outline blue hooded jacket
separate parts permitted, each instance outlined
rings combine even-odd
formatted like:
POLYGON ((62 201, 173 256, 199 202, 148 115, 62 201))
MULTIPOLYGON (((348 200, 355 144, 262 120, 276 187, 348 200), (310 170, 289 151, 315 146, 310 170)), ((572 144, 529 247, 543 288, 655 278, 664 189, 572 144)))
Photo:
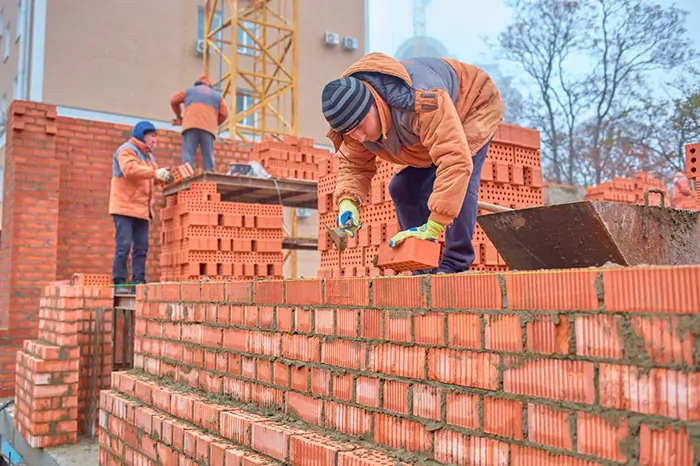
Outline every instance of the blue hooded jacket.
POLYGON ((146 133, 152 132, 156 132, 157 131, 154 125, 150 121, 144 120, 137 123, 134 127, 132 131, 132 137, 133 137, 145 143, 144 137, 146 133))

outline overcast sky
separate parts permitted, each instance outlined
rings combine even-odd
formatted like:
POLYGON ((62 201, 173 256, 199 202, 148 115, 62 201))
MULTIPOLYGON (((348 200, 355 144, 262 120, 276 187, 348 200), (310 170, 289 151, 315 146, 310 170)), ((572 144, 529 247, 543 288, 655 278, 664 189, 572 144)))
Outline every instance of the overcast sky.
MULTIPOLYGON (((495 44, 499 33, 504 30, 511 20, 511 11, 505 4, 505 0, 431 0, 426 10, 426 24, 427 34, 441 41, 452 55, 463 61, 487 64, 496 62, 489 52, 485 39, 495 44)), ((369 50, 393 55, 404 40, 411 37, 413 32, 412 11, 413 0, 369 0, 369 50)), ((700 28, 691 28, 690 25, 700 25, 700 0, 656 0, 663 5, 675 5, 690 12, 687 27, 696 47, 700 51, 700 28)))

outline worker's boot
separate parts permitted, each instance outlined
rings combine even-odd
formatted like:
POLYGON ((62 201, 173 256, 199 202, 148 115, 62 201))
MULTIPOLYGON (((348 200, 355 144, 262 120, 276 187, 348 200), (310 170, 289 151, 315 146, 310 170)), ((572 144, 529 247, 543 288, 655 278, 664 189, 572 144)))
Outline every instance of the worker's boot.
POLYGON ((134 294, 130 288, 132 288, 131 287, 121 284, 123 285, 117 285, 115 289, 115 294, 118 295, 125 295, 134 294))

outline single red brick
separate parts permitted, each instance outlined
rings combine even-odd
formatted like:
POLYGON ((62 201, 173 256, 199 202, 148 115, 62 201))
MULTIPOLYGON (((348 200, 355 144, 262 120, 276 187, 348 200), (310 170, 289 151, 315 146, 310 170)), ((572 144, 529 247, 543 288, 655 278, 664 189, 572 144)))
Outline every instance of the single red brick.
POLYGON ((521 401, 493 398, 485 395, 484 400, 484 432, 490 433, 519 440, 523 440, 523 405, 521 401))
POLYGON ((372 432, 372 419, 373 415, 370 411, 360 408, 330 401, 325 401, 325 427, 358 437, 372 432))
POLYGON ((558 354, 568 354, 570 337, 569 316, 561 314, 553 315, 545 314, 535 316, 533 321, 529 321, 526 326, 527 334, 527 342, 528 350, 535 353, 558 354))
POLYGON ((570 420, 570 414, 565 411, 541 405, 529 403, 528 408, 528 438, 532 442, 567 450, 572 450, 573 441, 572 443, 570 420))
POLYGON ((665 267, 649 267, 610 269, 603 270, 603 282, 605 309, 609 311, 630 312, 647 312, 681 314, 690 314, 700 312, 700 290, 697 285, 700 280, 700 266, 680 266, 671 268, 665 267))
POLYGON ((296 305, 318 305, 322 303, 322 280, 316 279, 310 279, 306 280, 286 280, 286 303, 296 305))
POLYGON ((254 302, 268 304, 280 304, 284 303, 284 281, 253 281, 253 290, 254 302))
POLYGON ((502 351, 519 352, 523 351, 523 344, 520 315, 512 315, 490 314, 485 316, 485 343, 486 349, 502 351))
POLYGON ((481 316, 477 314, 461 313, 448 313, 448 347, 481 349, 481 335, 482 331, 481 326, 481 316))
POLYGON ((495 274, 475 274, 451 275, 436 275, 431 277, 432 306, 436 308, 465 309, 502 309, 502 293, 498 278, 495 274))
POLYGON ((616 419, 610 419, 611 422, 602 417, 592 414, 580 411, 577 415, 577 429, 578 451, 585 454, 608 459, 620 462, 625 462, 627 458, 621 449, 620 444, 628 436, 628 420, 622 416, 616 419))
POLYGON ((437 267, 440 259, 441 244, 437 242, 422 240, 415 238, 409 238, 394 248, 390 247, 388 243, 383 243, 379 246, 377 262, 376 263, 377 267, 391 269, 397 272, 428 269, 437 267))
POLYGON ((425 308, 428 306, 429 288, 428 281, 428 277, 419 276, 409 277, 400 276, 396 277, 390 277, 374 278, 372 284, 373 304, 378 307, 394 307, 425 308))
POLYGON ((413 415, 424 418, 432 419, 437 421, 441 420, 440 390, 438 389, 439 388, 416 384, 412 386, 413 392, 413 415))
POLYGON ((597 310, 599 306, 596 288, 597 270, 577 270, 557 271, 557 273, 506 273, 506 285, 509 310, 597 310))
POLYGON ((372 407, 379 407, 380 395, 380 380, 376 378, 372 378, 364 376, 361 376, 356 379, 355 383, 356 403, 372 407))
POLYGON ((386 340, 402 342, 412 342, 412 311, 408 310, 384 310, 385 320, 384 328, 385 328, 386 340))
POLYGON ((358 336, 358 319, 359 311, 352 309, 336 309, 336 334, 341 336, 354 337, 358 336))
POLYGON ((462 393, 447 391, 445 396, 446 400, 446 423, 453 425, 473 429, 478 429, 480 425, 479 416, 479 396, 466 393, 462 393))
POLYGON ((639 464, 643 466, 664 465, 693 466, 693 450, 687 430, 682 427, 676 428, 669 426, 660 429, 656 428, 652 429, 646 424, 642 424, 640 428, 640 451, 639 464))
POLYGON ((410 386, 408 383, 392 380, 385 380, 384 385, 382 401, 382 407, 386 410, 402 414, 408 414, 408 393, 410 386))
POLYGON ((383 338, 384 333, 383 330, 383 311, 374 309, 360 309, 360 335, 362 338, 374 340, 383 338))
POLYGON ((362 278, 328 279, 324 279, 325 304, 338 305, 349 305, 363 307, 369 306, 369 293, 370 289, 369 282, 369 278, 363 276, 362 278))

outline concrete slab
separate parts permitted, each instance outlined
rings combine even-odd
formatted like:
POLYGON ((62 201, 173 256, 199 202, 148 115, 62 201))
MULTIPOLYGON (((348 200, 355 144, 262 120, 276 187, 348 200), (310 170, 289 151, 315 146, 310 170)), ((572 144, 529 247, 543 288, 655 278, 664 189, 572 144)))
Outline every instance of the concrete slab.
MULTIPOLYGON (((14 428, 14 405, 10 405, 0 413, 0 434, 24 460, 24 464, 35 466, 85 466, 98 464, 98 444, 97 439, 81 439, 78 444, 42 449, 36 449, 30 446, 14 428)), ((1 406, 9 399, 0 399, 1 406)))

